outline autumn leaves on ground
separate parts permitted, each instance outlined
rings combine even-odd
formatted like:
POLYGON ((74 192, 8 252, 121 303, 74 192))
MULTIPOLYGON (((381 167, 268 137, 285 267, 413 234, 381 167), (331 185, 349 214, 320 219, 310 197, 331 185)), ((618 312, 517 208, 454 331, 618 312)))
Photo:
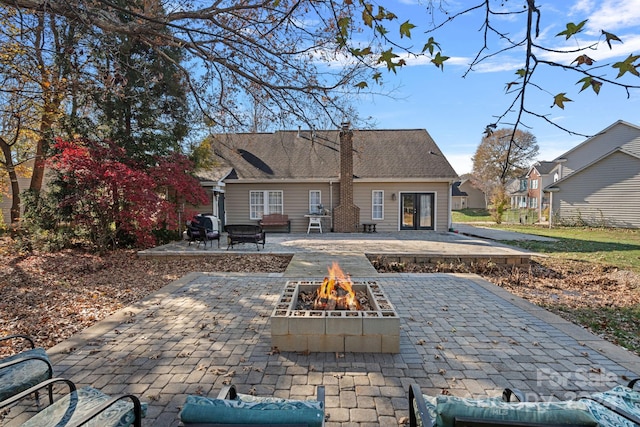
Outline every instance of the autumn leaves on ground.
MULTIPOLYGON (((6 239, 0 257, 0 336, 15 333, 25 333, 36 337, 38 344, 48 348, 104 318, 110 314, 139 300, 191 271, 266 272, 282 272, 291 257, 257 253, 249 257, 226 254, 216 257, 182 259, 148 260, 138 258, 134 251, 120 250, 101 256, 76 250, 66 250, 58 253, 17 255, 10 253, 6 239)), ((515 294, 531 301, 595 331, 603 337, 617 344, 623 344, 640 354, 640 325, 632 319, 637 318, 640 305, 639 277, 635 273, 589 263, 548 258, 535 258, 530 267, 522 269, 503 269, 489 263, 472 267, 447 265, 426 267, 415 265, 387 265, 381 257, 374 265, 381 271, 405 271, 474 272, 515 294)))

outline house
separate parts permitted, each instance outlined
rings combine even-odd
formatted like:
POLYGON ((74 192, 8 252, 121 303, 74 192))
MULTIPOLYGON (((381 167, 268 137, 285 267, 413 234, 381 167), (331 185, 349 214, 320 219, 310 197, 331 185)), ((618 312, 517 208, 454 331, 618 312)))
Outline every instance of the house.
POLYGON ((468 196, 467 192, 461 191, 459 187, 462 181, 457 181, 452 184, 452 210, 461 210, 467 208, 468 196))
POLYGON ((289 216, 292 232, 308 232, 309 215, 322 216, 323 231, 348 232, 361 231, 364 223, 376 224, 377 232, 389 232, 401 230, 430 230, 444 232, 450 229, 451 185, 458 178, 456 173, 426 130, 351 130, 345 125, 342 130, 284 131, 265 133, 220 134, 214 137, 213 146, 219 163, 220 179, 203 181, 203 185, 211 189, 212 205, 199 208, 207 211, 216 205, 225 224, 257 223, 264 214, 280 213, 289 216))
POLYGON ((568 151, 554 160, 556 165, 552 172, 554 182, 544 188, 549 195, 552 220, 566 223, 596 225, 630 228, 640 228, 640 149, 640 127, 623 121, 618 121, 607 128, 568 151))
POLYGON ((470 179, 464 179, 460 181, 459 190, 467 194, 467 203, 466 208, 475 209, 486 209, 487 205, 485 194, 483 191, 475 187, 470 179))
POLYGON ((469 179, 462 179, 464 180, 454 182, 452 186, 452 209, 455 210, 468 209, 466 208, 475 209, 486 209, 486 203, 485 194, 474 186, 469 179))
POLYGON ((557 165, 555 162, 547 161, 538 161, 531 166, 525 177, 527 181, 526 196, 527 197, 526 206, 530 209, 536 210, 538 214, 537 216, 540 220, 545 221, 546 216, 545 212, 549 206, 549 199, 548 194, 543 191, 545 187, 553 183, 554 172, 557 165))
POLYGON ((526 175, 518 178, 514 178, 509 181, 506 185, 506 193, 510 196, 512 209, 526 209, 528 205, 528 188, 529 184, 526 175))

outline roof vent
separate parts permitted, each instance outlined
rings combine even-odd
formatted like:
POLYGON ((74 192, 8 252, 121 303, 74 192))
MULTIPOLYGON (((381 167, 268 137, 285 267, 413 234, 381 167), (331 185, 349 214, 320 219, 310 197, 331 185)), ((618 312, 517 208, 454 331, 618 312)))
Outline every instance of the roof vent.
POLYGON ((349 130, 351 123, 347 121, 341 123, 341 128, 344 132, 345 131, 349 130))

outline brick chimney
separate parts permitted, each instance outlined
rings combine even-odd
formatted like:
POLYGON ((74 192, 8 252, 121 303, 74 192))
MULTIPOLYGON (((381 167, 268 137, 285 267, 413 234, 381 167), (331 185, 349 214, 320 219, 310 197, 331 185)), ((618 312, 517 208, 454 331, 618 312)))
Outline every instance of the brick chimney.
POLYGON ((334 232, 354 232, 358 230, 359 226, 359 215, 360 211, 359 207, 354 204, 353 183, 353 133, 350 129, 350 123, 342 123, 342 129, 340 133, 340 178, 339 182, 340 196, 340 203, 334 210, 334 232))

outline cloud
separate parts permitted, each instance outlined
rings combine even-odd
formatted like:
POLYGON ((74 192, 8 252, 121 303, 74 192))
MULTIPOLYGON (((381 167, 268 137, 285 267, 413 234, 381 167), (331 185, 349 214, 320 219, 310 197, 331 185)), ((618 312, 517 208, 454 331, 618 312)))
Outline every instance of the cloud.
POLYGON ((591 2, 581 1, 577 3, 589 3, 589 14, 585 32, 588 34, 600 34, 601 29, 609 32, 613 32, 637 26, 640 19, 640 0, 605 0, 597 3, 596 9, 591 2))
MULTIPOLYGON (((601 40, 597 50, 590 50, 580 53, 565 53, 568 51, 575 51, 576 47, 575 44, 568 43, 564 43, 560 46, 553 47, 557 50, 562 52, 537 52, 537 56, 542 59, 567 64, 574 60, 580 54, 585 53, 591 58, 597 61, 605 61, 614 58, 624 58, 633 53, 638 54, 640 51, 640 34, 636 34, 625 37, 621 36, 623 43, 612 41, 612 49, 609 49, 605 42, 601 40)), ((590 40, 582 40, 581 45, 586 47, 599 41, 595 39, 590 40)))

